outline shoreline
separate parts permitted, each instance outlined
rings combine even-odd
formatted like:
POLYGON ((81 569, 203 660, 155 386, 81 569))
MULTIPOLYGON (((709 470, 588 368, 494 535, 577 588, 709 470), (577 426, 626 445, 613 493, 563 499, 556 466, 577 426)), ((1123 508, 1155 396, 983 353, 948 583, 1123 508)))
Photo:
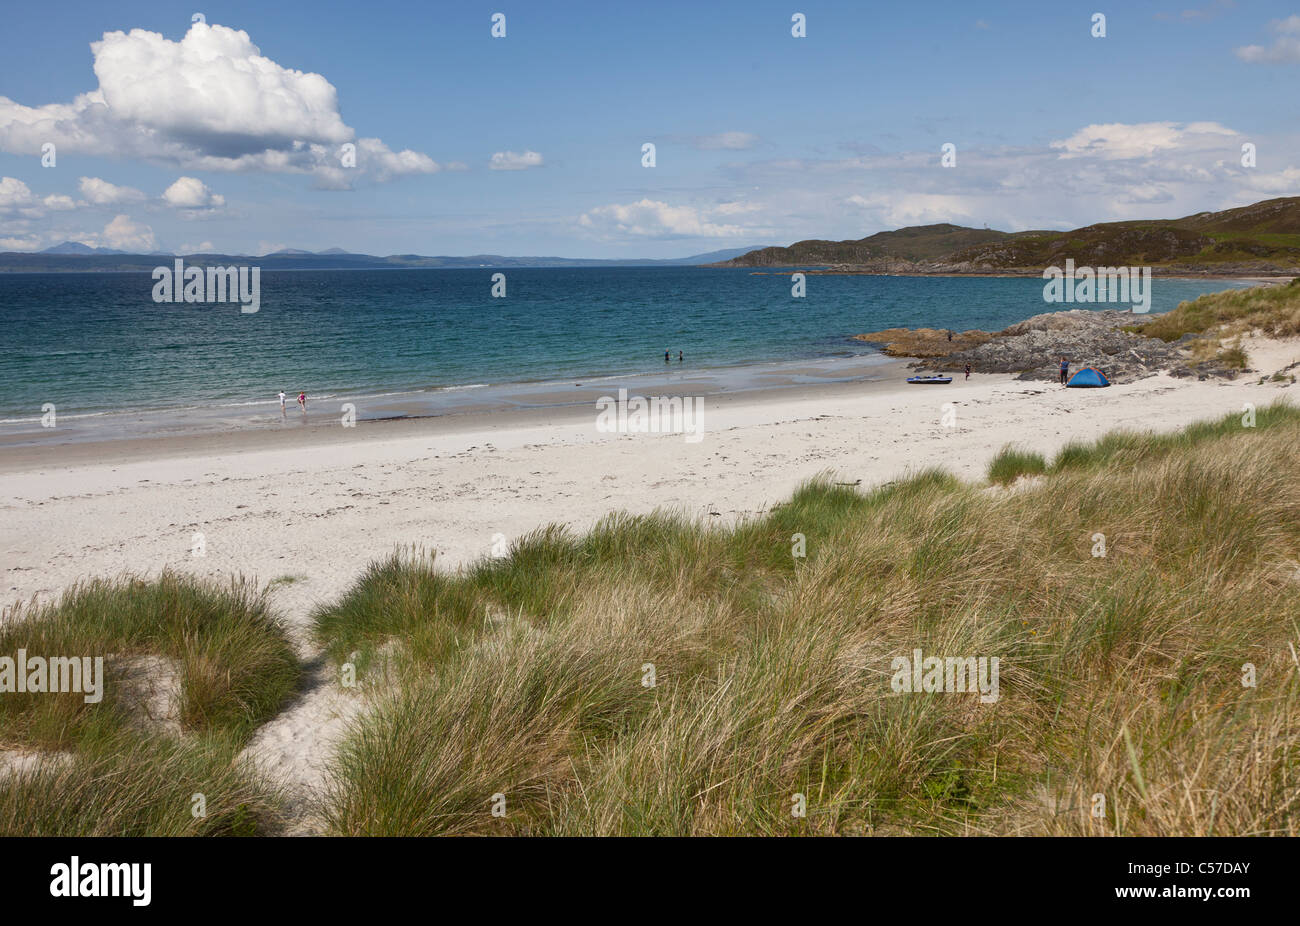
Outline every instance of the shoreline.
MULTIPOLYGON (((938 465, 963 478, 982 479, 990 459, 1008 442, 1051 454, 1070 439, 1091 439, 1113 429, 1164 430, 1298 393, 1286 383, 1259 383, 1256 373, 1231 381, 1176 379, 1164 373, 1098 390, 1066 389, 1005 374, 975 374, 946 386, 912 386, 895 377, 707 396, 702 441, 691 443, 680 434, 612 434, 598 432, 595 407, 533 409, 339 425, 336 419, 290 431, 247 431, 0 449, 0 562, 4 563, 2 607, 33 596, 46 597, 83 578, 131 572, 153 574, 165 567, 211 576, 248 575, 265 582, 286 574, 301 578, 276 591, 276 602, 300 629, 313 604, 339 596, 371 561, 410 545, 438 550, 441 564, 455 568, 488 553, 497 533, 511 539, 551 522, 584 529, 613 510, 643 513, 662 507, 726 521, 764 511, 814 475, 831 470, 869 487, 923 466, 938 465), (206 533, 208 555, 191 557, 191 536, 206 533), (949 410, 957 415, 954 427, 941 423, 949 410)), ((1300 341, 1260 341, 1247 346, 1264 376, 1300 358, 1300 341)), ((907 362, 895 359, 885 369, 903 373, 907 362)))
MULTIPOLYGON (((309 425, 320 409, 332 403, 337 417, 350 402, 357 421, 445 417, 464 414, 587 405, 621 387, 643 395, 716 395, 822 382, 844 382, 871 377, 871 367, 883 368, 898 357, 857 333, 838 336, 843 348, 794 359, 764 358, 720 363, 715 366, 678 366, 676 361, 632 371, 555 374, 542 379, 399 386, 338 387, 308 396, 309 425)), ((299 412, 291 392, 285 414, 279 414, 273 391, 263 399, 238 401, 236 396, 166 405, 138 405, 128 408, 93 406, 58 410, 58 427, 42 427, 42 416, 31 413, 0 419, 0 454, 21 446, 55 446, 248 429, 266 431, 300 426, 299 412)), ((1017 274, 869 274, 878 276, 1009 277, 1017 274)), ((1260 286, 1275 285, 1279 280, 1256 277, 1221 277, 1226 281, 1252 282, 1260 286)), ((1190 282, 1208 277, 1180 278, 1190 282)))
POLYGON ((897 360, 874 348, 862 346, 838 355, 783 361, 766 361, 707 368, 680 367, 676 361, 659 369, 627 374, 603 374, 578 381, 552 379, 365 394, 327 393, 322 396, 308 396, 306 414, 296 406, 295 396, 288 396, 286 410, 281 413, 274 398, 248 403, 63 413, 54 428, 41 428, 39 416, 0 423, 0 469, 9 455, 24 448, 55 447, 63 448, 126 441, 162 440, 203 435, 211 437, 248 432, 265 435, 338 426, 349 402, 357 424, 375 424, 512 414, 540 414, 592 409, 599 398, 616 395, 620 387, 635 395, 723 397, 797 389, 803 386, 885 380, 899 376, 897 360))
MULTIPOLYGON (((92 465, 110 455, 115 461, 131 463, 207 454, 316 449, 333 446, 475 434, 510 433, 523 429, 593 426, 598 412, 593 401, 522 408, 472 408, 443 414, 359 419, 355 427, 343 428, 335 411, 309 413, 307 423, 283 428, 236 428, 207 432, 121 437, 63 442, 0 444, 0 474, 22 472, 37 468, 92 465)), ((869 365, 879 375, 822 383, 790 383, 731 392, 704 393, 705 412, 761 407, 784 400, 797 401, 838 398, 845 394, 866 395, 891 392, 908 375, 907 361, 883 356, 869 365)))

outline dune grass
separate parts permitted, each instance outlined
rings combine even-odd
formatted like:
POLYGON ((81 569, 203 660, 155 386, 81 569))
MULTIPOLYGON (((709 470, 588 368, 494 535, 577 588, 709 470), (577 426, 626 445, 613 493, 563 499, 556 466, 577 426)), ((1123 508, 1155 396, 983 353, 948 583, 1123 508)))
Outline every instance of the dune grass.
POLYGON ((1182 303, 1173 311, 1152 317, 1149 321, 1125 329, 1166 341, 1175 341, 1187 334, 1197 334, 1220 339, 1259 330, 1272 337, 1288 337, 1300 335, 1300 285, 1293 281, 1289 286, 1265 286, 1229 290, 1204 295, 1182 303))
POLYGON ((988 478, 991 483, 1002 485, 1009 485, 1023 476, 1041 475, 1047 471, 1047 462, 1041 454, 1011 445, 1007 445, 1001 449, 991 462, 988 473, 988 478))
POLYGON ((373 567, 340 603, 315 614, 317 632, 335 659, 382 648, 398 674, 362 677, 376 688, 377 707, 357 721, 336 756, 322 814, 339 834, 590 834, 657 835, 855 833, 1300 834, 1300 683, 1289 645, 1300 640, 1300 414, 1281 405, 1258 410, 1253 430, 1234 416, 1166 436, 1116 435, 1063 452, 1050 466, 1029 452, 998 469, 1044 473, 1021 492, 991 495, 934 469, 867 493, 817 479, 764 517, 721 530, 669 514, 611 517, 583 537, 554 526, 523 538, 504 556, 448 576, 417 557, 397 557, 373 567), (918 649, 927 655, 1000 658, 1000 697, 983 704, 975 694, 899 693, 891 687, 892 660, 918 649), (1250 663, 1256 687, 1241 684, 1250 663))
POLYGON ((103 657, 103 700, 89 704, 82 693, 6 693, 0 697, 0 746, 33 757, 33 762, 0 774, 0 833, 7 835, 157 835, 258 832, 266 828, 277 803, 276 793, 235 757, 254 729, 276 713, 297 683, 300 667, 280 621, 270 611, 264 593, 242 580, 221 586, 165 572, 157 580, 94 580, 70 588, 54 603, 17 609, 0 632, 1 655, 103 657), (179 738, 142 713, 126 691, 128 666, 141 657, 152 657, 176 668, 175 716, 182 732, 179 738), (191 813, 193 794, 204 794, 207 816, 191 813))
POLYGON ((1094 441, 1072 441, 1060 450, 1051 463, 1048 471, 1055 472, 1108 465, 1131 467, 1149 464, 1172 453, 1187 451, 1205 442, 1241 434, 1251 429, 1258 431, 1275 427, 1300 425, 1300 409, 1284 400, 1254 409, 1253 425, 1247 426, 1248 414, 1246 410, 1227 414, 1219 418, 1195 423, 1177 431, 1161 433, 1147 433, 1128 431, 1111 431, 1094 441))

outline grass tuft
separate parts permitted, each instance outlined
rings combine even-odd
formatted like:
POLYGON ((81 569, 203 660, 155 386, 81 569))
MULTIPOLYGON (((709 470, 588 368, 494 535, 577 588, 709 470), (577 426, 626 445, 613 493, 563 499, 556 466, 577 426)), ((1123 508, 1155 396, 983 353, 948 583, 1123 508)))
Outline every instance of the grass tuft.
POLYGON ((1041 454, 1016 447, 1012 445, 1007 445, 1001 449, 991 462, 988 473, 989 481, 996 484, 1009 485, 1023 476, 1034 476, 1041 475, 1047 471, 1047 462, 1041 454))
POLYGON ((277 712, 298 683, 299 664, 280 620, 270 611, 264 591, 241 579, 224 586, 165 572, 157 579, 90 580, 68 589, 56 602, 16 608, 0 633, 0 655, 16 658, 20 649, 29 658, 103 658, 102 699, 88 702, 83 692, 10 692, 0 695, 0 746, 6 750, 0 770, 0 835, 179 835, 255 833, 270 827, 279 800, 277 792, 235 757, 255 728, 277 712), (175 668, 175 687, 159 710, 175 715, 176 732, 147 710, 131 681, 140 663, 175 668), (206 797, 208 817, 194 817, 191 804, 195 793, 206 797))

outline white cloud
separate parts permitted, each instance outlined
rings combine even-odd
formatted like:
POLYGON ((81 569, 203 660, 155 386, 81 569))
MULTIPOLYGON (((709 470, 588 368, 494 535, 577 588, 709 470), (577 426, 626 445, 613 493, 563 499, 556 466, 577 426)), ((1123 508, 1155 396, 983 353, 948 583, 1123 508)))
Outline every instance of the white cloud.
POLYGON ((1235 53, 1240 59, 1249 63, 1271 63, 1275 62, 1292 63, 1300 62, 1300 15, 1294 15, 1281 20, 1275 20, 1270 23, 1270 28, 1277 36, 1271 46, 1251 45, 1236 48, 1235 53))
POLYGON ((736 215, 756 212, 762 209, 762 205, 755 203, 732 201, 720 203, 711 209, 711 212, 718 215, 736 215))
POLYGON ((943 194, 918 194, 878 193, 868 196, 854 195, 845 200, 848 204, 874 212, 879 219, 887 225, 896 227, 951 222, 970 219, 974 214, 972 206, 963 197, 943 194))
POLYGON ((1159 183, 1140 183, 1128 188, 1125 202, 1136 204, 1153 204, 1173 201, 1173 197, 1169 190, 1159 183))
MULTIPOLYGON (((1230 127, 1213 122, 1088 125, 1052 144, 982 147, 972 144, 961 148, 956 169, 940 168, 937 150, 901 151, 842 158, 775 159, 734 165, 727 171, 737 190, 763 190, 763 209, 744 222, 777 229, 782 243, 808 238, 855 239, 887 228, 942 222, 1015 231, 1033 228, 1062 229, 1125 219, 1172 218, 1287 195, 1300 195, 1300 133, 1247 136, 1230 127), (1261 168, 1242 166, 1242 144, 1248 140, 1258 146, 1261 168)), ((731 221, 715 210, 707 216, 711 222, 731 221)))
POLYGON ((186 243, 181 245, 178 253, 186 254, 209 253, 216 253, 218 249, 212 242, 206 240, 198 244, 186 243))
POLYGON ((154 233, 149 226, 133 222, 127 215, 119 214, 106 225, 101 237, 107 247, 130 252, 150 252, 157 249, 154 233))
POLYGON ((612 204, 595 208, 581 215, 577 221, 580 227, 607 237, 672 238, 722 238, 761 234, 760 231, 733 224, 713 223, 706 212, 691 206, 672 206, 664 202, 643 199, 637 202, 625 204, 612 204))
POLYGON ((1168 122, 1151 122, 1135 124, 1112 123, 1087 125, 1065 140, 1051 141, 1051 147, 1059 151, 1059 158, 1097 157, 1109 160, 1117 160, 1148 157, 1162 151, 1224 146, 1224 136, 1236 136, 1236 132, 1215 122, 1202 122, 1187 124, 1168 122))
POLYGON ((186 209, 214 209, 222 207, 225 201, 223 197, 212 192, 204 182, 192 177, 184 176, 177 179, 162 195, 163 200, 170 206, 186 209))
POLYGON ((197 22, 178 43, 143 29, 109 32, 91 46, 99 87, 68 102, 30 108, 0 95, 0 150, 23 154, 41 150, 42 143, 54 142, 62 151, 143 159, 188 169, 312 173, 343 169, 340 156, 343 143, 357 144, 356 167, 346 169, 345 178, 368 176, 377 180, 441 170, 429 156, 409 150, 394 152, 378 139, 359 139, 340 115, 336 89, 321 75, 286 68, 263 56, 246 32, 197 22))
POLYGON ((42 242, 40 236, 34 234, 17 237, 0 237, 0 252, 8 251, 25 252, 39 250, 42 242))
POLYGON ((496 152, 490 157, 489 168, 493 170, 523 170, 543 166, 543 157, 538 153, 530 150, 519 154, 512 151, 496 152))
POLYGON ((70 196, 59 194, 52 194, 45 196, 42 202, 46 209, 52 211, 69 211, 77 208, 77 204, 70 196))
POLYGON ((1300 194, 1300 168, 1290 167, 1275 173, 1259 173, 1252 171, 1246 172, 1242 179, 1243 184, 1249 189, 1259 194, 1271 196, 1294 196, 1300 194))
POLYGON ((754 147, 760 139, 756 134, 736 131, 728 131, 716 134, 701 136, 696 136, 693 142, 696 147, 702 150, 746 150, 754 147))
POLYGON ((125 186, 120 186, 99 178, 87 177, 80 177, 79 182, 79 191, 88 203, 98 206, 133 203, 143 201, 147 197, 140 190, 125 186))
POLYGON ((29 217, 36 217, 44 213, 39 207, 39 202, 25 183, 18 179, 6 176, 0 179, 0 214, 15 215, 21 215, 29 217))

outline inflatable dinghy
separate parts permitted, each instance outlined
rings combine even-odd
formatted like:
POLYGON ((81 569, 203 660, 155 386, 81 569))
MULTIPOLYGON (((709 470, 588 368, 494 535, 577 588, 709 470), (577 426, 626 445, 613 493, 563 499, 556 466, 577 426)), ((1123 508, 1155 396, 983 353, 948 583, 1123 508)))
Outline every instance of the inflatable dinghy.
POLYGON ((929 376, 914 376, 907 379, 908 384, 947 384, 952 382, 952 377, 933 375, 929 376))

